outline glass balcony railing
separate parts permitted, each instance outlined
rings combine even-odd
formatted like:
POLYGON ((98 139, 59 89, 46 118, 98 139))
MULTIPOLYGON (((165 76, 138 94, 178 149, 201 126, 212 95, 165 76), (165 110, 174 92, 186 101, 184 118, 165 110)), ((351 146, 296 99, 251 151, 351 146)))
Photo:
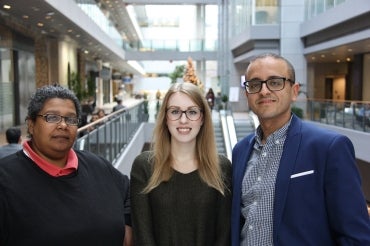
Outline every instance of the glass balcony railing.
POLYGON ((370 132, 370 101, 343 101, 331 100, 307 99, 307 114, 306 118, 309 120, 341 127, 365 132, 370 132))
POLYGON ((113 164, 115 163, 122 152, 124 151, 142 122, 146 120, 144 116, 144 104, 140 102, 140 104, 117 111, 108 115, 101 119, 79 128, 78 131, 79 137, 76 141, 74 147, 76 149, 90 151, 105 158, 113 164))
POLYGON ((168 39, 164 40, 143 40, 134 42, 124 43, 123 48, 128 51, 152 52, 155 51, 165 51, 188 52, 211 51, 217 51, 217 40, 192 39, 190 40, 171 40, 168 39))

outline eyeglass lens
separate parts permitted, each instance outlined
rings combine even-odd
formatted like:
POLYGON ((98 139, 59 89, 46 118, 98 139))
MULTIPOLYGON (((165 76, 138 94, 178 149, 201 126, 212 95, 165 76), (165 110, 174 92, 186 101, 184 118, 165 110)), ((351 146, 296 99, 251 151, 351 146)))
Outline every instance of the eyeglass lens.
POLYGON ((179 120, 184 112, 185 114, 188 119, 193 121, 198 120, 201 116, 201 110, 198 108, 191 108, 184 111, 183 112, 180 108, 174 107, 170 107, 167 111, 167 115, 170 120, 179 120))
POLYGON ((262 84, 265 83, 267 87, 270 91, 278 91, 283 89, 285 84, 286 79, 284 78, 273 78, 263 81, 257 80, 247 81, 246 84, 246 89, 248 93, 255 93, 259 92, 262 88, 262 84))
POLYGON ((44 115, 38 115, 44 117, 45 121, 49 123, 59 123, 64 119, 66 124, 69 125, 78 125, 79 121, 80 120, 76 117, 70 117, 62 116, 54 114, 48 114, 44 115))

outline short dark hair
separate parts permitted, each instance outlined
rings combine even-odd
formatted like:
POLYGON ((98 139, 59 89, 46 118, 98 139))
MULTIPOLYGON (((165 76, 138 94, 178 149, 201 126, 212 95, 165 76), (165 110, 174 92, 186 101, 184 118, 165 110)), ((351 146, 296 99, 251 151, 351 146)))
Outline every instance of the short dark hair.
POLYGON ((78 99, 74 93, 70 90, 58 84, 48 85, 38 88, 35 93, 31 97, 28 106, 28 110, 27 119, 30 120, 35 121, 37 116, 42 109, 45 103, 49 99, 55 98, 68 99, 74 102, 77 116, 79 119, 81 116, 81 105, 78 99))
POLYGON ((18 143, 21 136, 21 129, 18 127, 11 127, 6 130, 6 138, 8 143, 11 144, 18 143))
POLYGON ((251 58, 249 62, 251 62, 248 64, 250 64, 257 60, 269 57, 276 59, 281 60, 285 62, 288 68, 289 78, 287 79, 293 80, 291 81, 295 82, 295 71, 294 67, 289 60, 285 58, 280 55, 273 53, 264 53, 257 55, 251 58))

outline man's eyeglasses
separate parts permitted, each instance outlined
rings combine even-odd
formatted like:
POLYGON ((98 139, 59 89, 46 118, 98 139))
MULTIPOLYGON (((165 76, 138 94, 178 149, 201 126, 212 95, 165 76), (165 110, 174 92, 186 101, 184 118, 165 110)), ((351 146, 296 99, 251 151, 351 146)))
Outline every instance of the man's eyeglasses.
POLYGON ((250 94, 252 94, 260 92, 262 88, 262 84, 265 83, 267 87, 270 91, 279 91, 285 88, 285 81, 288 81, 292 83, 292 84, 295 82, 290 79, 289 79, 282 77, 278 77, 276 78, 271 78, 264 81, 260 80, 252 80, 244 82, 244 84, 246 91, 250 94))
POLYGON ((46 122, 51 123, 60 123, 63 118, 65 122, 68 126, 69 125, 75 126, 79 124, 79 119, 76 117, 68 117, 55 114, 46 114, 44 115, 36 115, 42 117, 43 117, 46 122))
POLYGON ((189 120, 194 121, 199 120, 202 115, 202 110, 196 107, 190 108, 184 111, 177 107, 171 107, 167 109, 167 115, 168 119, 174 121, 180 119, 184 113, 189 120))

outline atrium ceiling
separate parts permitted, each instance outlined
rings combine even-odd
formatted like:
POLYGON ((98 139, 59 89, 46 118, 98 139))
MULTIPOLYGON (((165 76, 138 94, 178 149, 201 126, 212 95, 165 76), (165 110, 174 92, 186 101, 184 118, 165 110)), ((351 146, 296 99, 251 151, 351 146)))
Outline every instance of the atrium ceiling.
MULTIPOLYGON (((0 18, 4 18, 10 25, 16 28, 18 27, 17 23, 21 23, 29 29, 27 31, 74 42, 82 49, 86 49, 86 56, 93 60, 99 58, 112 64, 116 64, 128 72, 136 74, 140 72, 120 56, 116 52, 99 41, 95 36, 88 33, 76 23, 52 7, 48 2, 69 2, 73 0, 19 0, 15 1, 11 0, 1 0, 2 5, 0 11, 0 18), (12 7, 9 9, 3 8, 6 4, 12 7)), ((218 0, 187 0, 182 2, 173 0, 75 0, 79 3, 90 3, 98 6, 118 31, 122 39, 126 42, 141 42, 146 39, 152 39, 147 35, 152 32, 147 29, 158 30, 161 28, 176 27, 181 28, 179 15, 184 14, 189 5, 198 3, 203 4, 210 4, 217 5, 218 0), (145 28, 146 32, 142 32, 145 28)), ((336 58, 332 54, 340 54, 343 58, 355 53, 370 52, 370 46, 369 39, 361 41, 343 45, 311 53, 307 58, 309 62, 317 62, 321 61, 330 62, 338 62, 336 58)), ((154 73, 156 68, 162 73, 171 71, 176 65, 181 64, 181 61, 138 61, 143 67, 146 72, 154 73)), ((188 34, 189 30, 180 30, 180 31, 167 33, 165 39, 171 39, 170 33, 174 35, 172 38, 176 39, 180 33, 184 35, 188 34)), ((195 20, 188 18, 189 23, 195 20)), ((190 24, 193 28, 196 24, 190 24)))

